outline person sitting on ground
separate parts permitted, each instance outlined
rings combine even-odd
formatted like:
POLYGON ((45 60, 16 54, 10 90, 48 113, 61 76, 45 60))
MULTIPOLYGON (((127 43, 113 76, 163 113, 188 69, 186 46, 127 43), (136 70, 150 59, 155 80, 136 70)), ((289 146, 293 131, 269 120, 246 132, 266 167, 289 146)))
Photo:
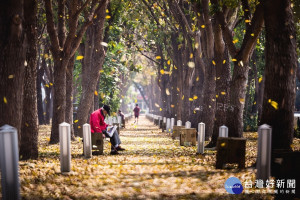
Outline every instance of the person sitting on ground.
POLYGON ((104 120, 107 115, 110 115, 110 106, 106 105, 103 106, 103 107, 99 109, 94 111, 90 116, 90 122, 91 130, 92 134, 103 134, 103 138, 108 137, 110 138, 111 146, 111 154, 113 155, 118 154, 118 151, 124 151, 125 149, 120 146, 121 142, 117 130, 115 130, 111 137, 108 134, 108 124, 105 123, 104 120))
POLYGON ((140 109, 137 103, 136 106, 133 111, 134 111, 135 118, 135 122, 133 123, 138 123, 138 119, 140 111, 140 109))
POLYGON ((123 127, 125 127, 125 116, 121 110, 119 110, 118 113, 121 118, 121 124, 123 124, 122 128, 123 127))

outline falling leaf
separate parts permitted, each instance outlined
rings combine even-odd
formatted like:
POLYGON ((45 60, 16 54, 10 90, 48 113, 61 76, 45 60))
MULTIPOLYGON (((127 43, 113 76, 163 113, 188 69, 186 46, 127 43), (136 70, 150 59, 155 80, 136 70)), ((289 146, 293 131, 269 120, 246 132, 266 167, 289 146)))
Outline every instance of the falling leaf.
POLYGON ((223 60, 223 64, 227 63, 226 62, 226 60, 223 60))
POLYGON ((189 101, 193 101, 193 98, 189 98, 189 101))
POLYGON ((162 111, 162 108, 160 108, 160 111, 162 111))
POLYGON ((252 21, 247 19, 246 18, 245 23, 250 23, 252 21))
POLYGON ((190 54, 190 59, 194 58, 193 57, 193 53, 190 54))
POLYGON ((49 85, 47 84, 44 85, 49 88, 49 85))
POLYGON ((254 33, 251 33, 251 36, 254 37, 254 33))
POLYGON ((5 104, 7 104, 7 100, 5 96, 3 99, 3 100, 5 104))
POLYGON ((221 147, 224 147, 226 144, 227 143, 221 143, 221 147))
POLYGON ((174 69, 178 70, 177 69, 177 68, 174 64, 174 69))
POLYGON ((188 62, 188 67, 193 68, 195 67, 195 63, 193 62, 188 62))
POLYGON ((14 78, 14 75, 9 75, 8 78, 10 79, 14 78))
POLYGON ((245 103, 245 99, 244 98, 240 98, 239 100, 241 104, 244 104, 245 103))
POLYGON ((80 55, 81 56, 77 56, 76 59, 76 60, 80 60, 84 58, 84 56, 80 55))
POLYGON ((109 13, 109 11, 110 10, 106 9, 106 13, 109 13))
POLYGON ((165 73, 164 69, 161 69, 160 72, 161 74, 165 74, 165 73))
POLYGON ((157 107, 160 107, 159 104, 155 103, 156 108, 157 107))
POLYGON ((179 93, 180 90, 177 86, 177 90, 179 93))
POLYGON ((233 40, 233 44, 235 44, 236 43, 240 40, 237 39, 233 40))
POLYGON ((78 129, 81 129, 81 126, 78 126, 78 129))
POLYGON ((182 97, 182 101, 184 98, 184 94, 182 97))
POLYGON ((45 54, 44 57, 46 59, 49 57, 48 54, 45 54))
POLYGON ((263 79, 261 76, 259 79, 259 84, 263 79))
POLYGON ((172 103, 171 107, 174 108, 175 107, 172 103))
POLYGON ((50 86, 53 86, 53 83, 50 82, 50 84, 49 82, 50 86))
POLYGON ((79 120, 75 120, 74 123, 77 123, 78 121, 79 120))
POLYGON ((96 91, 93 93, 97 96, 98 96, 98 92, 96 91))
POLYGON ((161 56, 156 56, 157 61, 158 60, 161 59, 161 56))
POLYGON ((103 73, 105 71, 103 69, 99 71, 99 73, 103 73))
POLYGON ((273 106, 275 109, 276 111, 278 108, 278 103, 274 101, 272 101, 270 102, 271 106, 273 106))
POLYGON ((220 97, 218 96, 220 95, 216 95, 216 98, 220 97))
POLYGON ((221 92, 222 95, 226 95, 226 92, 222 91, 224 92, 221 92))
POLYGON ((171 64, 170 60, 168 60, 167 63, 169 66, 171 64))
POLYGON ((232 61, 234 62, 238 60, 233 58, 232 61))
POLYGON ((137 99, 135 99, 135 103, 137 103, 137 99))
POLYGON ((257 42, 257 44, 260 44, 260 41, 258 37, 257 42))
POLYGON ((198 49, 199 45, 199 43, 196 43, 195 46, 196 49, 198 49))
POLYGON ((166 94, 169 95, 170 95, 170 92, 168 88, 166 88, 166 94))
POLYGON ((252 104, 256 105, 256 101, 252 104))
POLYGON ((199 76, 197 76, 196 81, 199 81, 199 76))
POLYGON ((216 65, 215 61, 213 60, 212 59, 212 64, 215 65, 216 65))
POLYGON ((95 20, 97 17, 97 15, 95 15, 94 18, 95 20))
POLYGON ((193 98, 194 100, 198 99, 198 96, 194 95, 193 98))
POLYGON ((105 42, 101 42, 100 44, 103 46, 107 47, 109 45, 105 42))
POLYGON ((112 17, 108 15, 104 18, 109 19, 112 17))
POLYGON ((242 59, 239 63, 239 65, 243 67, 243 64, 242 59))
POLYGON ((205 25, 201 25, 201 28, 205 28, 205 25))

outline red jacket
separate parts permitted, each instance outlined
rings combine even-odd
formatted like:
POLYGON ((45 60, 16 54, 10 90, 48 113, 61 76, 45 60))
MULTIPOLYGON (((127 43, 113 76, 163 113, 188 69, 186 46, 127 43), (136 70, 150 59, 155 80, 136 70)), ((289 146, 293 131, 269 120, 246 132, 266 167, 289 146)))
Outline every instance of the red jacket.
POLYGON ((103 115, 101 111, 102 111, 102 108, 99 109, 93 112, 90 116, 90 120, 91 132, 93 133, 97 132, 95 133, 102 133, 102 131, 106 129, 108 125, 104 122, 104 120, 105 116, 103 115))

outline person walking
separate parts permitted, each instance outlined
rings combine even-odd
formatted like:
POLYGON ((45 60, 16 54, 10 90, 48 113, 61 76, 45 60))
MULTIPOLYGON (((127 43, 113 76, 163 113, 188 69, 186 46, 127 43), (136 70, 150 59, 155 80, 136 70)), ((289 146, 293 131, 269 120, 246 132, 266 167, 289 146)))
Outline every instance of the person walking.
POLYGON ((118 151, 124 151, 125 149, 120 146, 121 142, 121 141, 118 133, 116 129, 111 136, 111 130, 108 130, 108 124, 106 124, 104 120, 107 115, 110 115, 110 106, 106 105, 103 106, 103 107, 99 109, 94 111, 90 116, 90 120, 91 132, 93 134, 102 134, 103 136, 103 138, 108 137, 110 138, 111 146, 111 150, 110 154, 114 155, 118 154, 118 151))
POLYGON ((134 123, 138 124, 138 119, 140 111, 140 109, 137 103, 136 106, 133 111, 135 116, 135 122, 134 123))

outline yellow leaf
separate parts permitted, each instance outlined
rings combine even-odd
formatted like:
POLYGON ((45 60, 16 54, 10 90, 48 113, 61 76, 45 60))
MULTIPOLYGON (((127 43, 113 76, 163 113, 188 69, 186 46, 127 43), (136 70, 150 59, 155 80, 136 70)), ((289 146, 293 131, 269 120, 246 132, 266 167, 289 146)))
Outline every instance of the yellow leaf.
POLYGON ((170 106, 173 108, 176 106, 172 105, 170 106))
POLYGON ((249 19, 245 20, 245 23, 250 23, 251 21, 252 20, 247 20, 249 19))
POLYGON ((190 59, 194 58, 193 57, 193 53, 190 54, 190 59))
POLYGON ((215 65, 216 65, 215 61, 213 60, 212 59, 212 64, 215 65))
POLYGON ((160 71, 161 74, 164 74, 165 72, 162 68, 160 71))
POLYGON ((174 69, 178 70, 177 69, 177 68, 174 64, 174 69))
POLYGON ((167 62, 168 65, 171 65, 169 64, 171 63, 169 59, 167 62))
POLYGON ((222 147, 226 146, 226 143, 221 143, 221 147, 222 147))
POLYGON ((9 75, 8 78, 10 79, 14 78, 14 75, 9 75))
POLYGON ((223 60, 223 64, 227 63, 226 62, 226 60, 223 60))
POLYGON ((238 60, 233 58, 232 61, 234 62, 238 60))
POLYGON ((162 108, 160 108, 160 111, 162 111, 162 108))
POLYGON ((74 123, 77 123, 78 121, 79 120, 75 120, 74 123))
POLYGON ((80 55, 82 56, 78 56, 77 55, 76 60, 80 60, 84 58, 84 56, 80 55))
POLYGON ((135 103, 137 103, 137 99, 135 99, 135 103))
POLYGON ((270 100, 269 98, 268 103, 271 103, 271 99, 270 100))
POLYGON ((257 44, 260 44, 260 41, 258 37, 257 42, 257 44))
POLYGON ((45 139, 48 141, 50 141, 50 138, 48 137, 45 139))
POLYGON ((81 126, 78 126, 78 129, 81 129, 81 126))
POLYGON ((50 82, 50 84, 49 82, 50 86, 53 86, 53 83, 50 82))
POLYGON ((271 107, 272 105, 275 109, 276 111, 278 108, 278 103, 274 101, 271 101, 271 107))
POLYGON ((201 25, 201 28, 205 28, 205 25, 201 25))
POLYGON ((259 79, 259 84, 261 82, 263 78, 261 76, 259 79))
POLYGON ((46 60, 48 58, 48 54, 45 54, 44 57, 46 60))
POLYGON ((156 102, 155 105, 156 107, 160 107, 156 102))
POLYGON ((161 59, 161 56, 156 56, 157 61, 158 60, 161 59))
POLYGON ((239 100, 241 104, 244 104, 245 103, 245 99, 244 98, 240 98, 239 100))
POLYGON ((195 67, 195 63, 193 62, 188 62, 188 67, 193 68, 195 67))
POLYGON ((251 33, 251 36, 254 37, 254 33, 251 33))
POLYGON ((166 89, 166 94, 169 95, 170 95, 169 89, 167 87, 166 89))
POLYGON ((196 114, 196 111, 194 109, 193 113, 196 114))
POLYGON ((47 84, 44 85, 49 88, 49 85, 47 84))
POLYGON ((199 43, 196 43, 195 46, 196 49, 198 49, 199 45, 199 43))
POLYGON ((97 17, 97 15, 95 15, 94 18, 95 20, 97 17))
POLYGON ((198 99, 198 98, 195 94, 193 98, 194 100, 198 99))
POLYGON ((233 44, 235 44, 236 43, 240 40, 237 39, 233 40, 233 44))
POLYGON ((177 90, 179 93, 180 90, 177 86, 177 90))
POLYGON ((3 99, 3 100, 5 104, 7 104, 7 100, 5 96, 3 99))
POLYGON ((108 15, 104 18, 109 19, 112 17, 108 15))
POLYGON ((96 91, 93 93, 97 96, 98 96, 98 92, 96 91))
POLYGON ((182 97, 182 101, 184 98, 184 94, 182 97))
POLYGON ((226 92, 221 92, 222 95, 226 95, 226 92))
POLYGON ((104 71, 103 69, 98 72, 102 73, 104 72, 104 71))
POLYGON ((218 95, 216 95, 216 98, 218 98, 218 95))
POLYGON ((252 104, 256 105, 256 101, 252 104))
POLYGON ((106 9, 106 13, 109 13, 109 11, 110 10, 106 9))
POLYGON ((199 81, 199 76, 197 76, 196 81, 199 81))
POLYGON ((189 98, 189 101, 193 101, 193 98, 189 98))

